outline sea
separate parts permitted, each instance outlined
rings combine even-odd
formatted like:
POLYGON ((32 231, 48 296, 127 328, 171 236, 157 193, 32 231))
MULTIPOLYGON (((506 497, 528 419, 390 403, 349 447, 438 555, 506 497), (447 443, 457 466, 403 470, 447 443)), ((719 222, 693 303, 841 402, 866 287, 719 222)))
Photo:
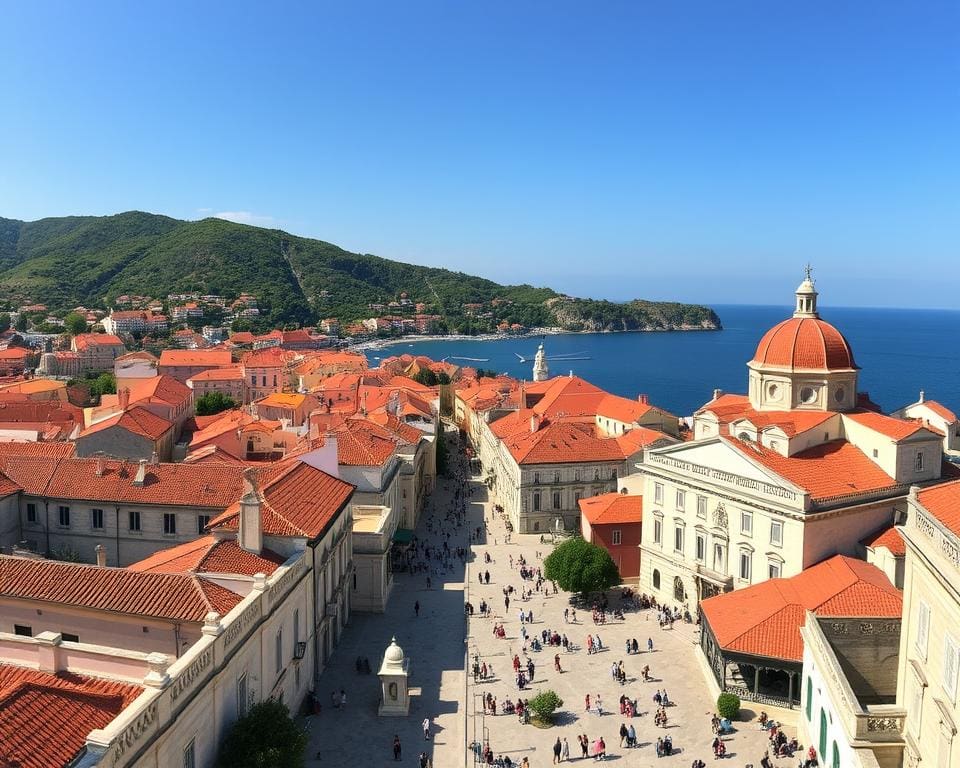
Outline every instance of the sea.
MULTIPOLYGON (((644 332, 548 335, 543 339, 551 376, 573 373, 610 392, 631 398, 647 393, 651 402, 677 415, 688 416, 710 399, 715 388, 733 393, 746 393, 747 365, 765 331, 793 313, 790 306, 713 305, 724 327, 720 332, 644 332)), ((888 412, 917 400, 920 390, 953 410, 960 410, 960 347, 952 337, 960 327, 960 311, 911 309, 821 307, 820 316, 837 327, 848 339, 860 370, 859 389, 888 412)), ((460 340, 438 339, 396 344, 365 352, 374 367, 381 357, 409 353, 495 371, 528 380, 532 378, 532 360, 541 339, 532 337, 517 337, 491 340, 460 340)))

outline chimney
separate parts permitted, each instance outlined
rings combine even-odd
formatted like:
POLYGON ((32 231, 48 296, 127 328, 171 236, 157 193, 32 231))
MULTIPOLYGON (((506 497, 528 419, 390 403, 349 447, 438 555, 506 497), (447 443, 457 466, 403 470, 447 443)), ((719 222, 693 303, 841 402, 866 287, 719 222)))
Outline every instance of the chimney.
POLYGON ((538 416, 535 414, 530 416, 530 430, 531 434, 535 433, 538 431, 540 423, 538 416))
POLYGON ((121 411, 126 411, 129 405, 130 390, 126 387, 122 387, 118 392, 118 398, 119 406, 121 411))
POLYGON ((133 481, 133 485, 136 487, 143 487, 145 482, 147 459, 140 459, 136 475, 133 481))
POLYGON ((919 397, 919 403, 924 403, 925 401, 925 394, 924 390, 920 390, 919 397))
POLYGON ((716 400, 720 398, 724 393, 722 389, 714 389, 713 392, 713 396, 712 400, 716 400))
POLYGON ((159 465, 159 456, 157 452, 153 451, 151 455, 150 461, 149 463, 153 466, 159 465))
POLYGON ((243 471, 244 491, 240 501, 238 544, 245 550, 259 555, 262 549, 261 504, 261 498, 257 487, 256 472, 251 466, 243 471))
POLYGON ((105 458, 101 455, 97 455, 95 461, 95 473, 97 477, 103 477, 105 473, 106 469, 105 458))
POLYGON ((104 547, 102 544, 98 544, 95 546, 96 558, 96 562, 97 566, 102 568, 107 566, 106 557, 106 552, 104 547))
POLYGON ((642 393, 638 395, 638 402, 641 404, 646 405, 649 403, 649 399, 647 394, 642 393))

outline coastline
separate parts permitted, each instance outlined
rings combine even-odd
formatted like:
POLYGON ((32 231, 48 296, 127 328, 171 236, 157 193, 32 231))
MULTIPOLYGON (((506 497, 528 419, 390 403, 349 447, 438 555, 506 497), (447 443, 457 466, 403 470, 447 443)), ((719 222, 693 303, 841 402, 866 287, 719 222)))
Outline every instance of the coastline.
POLYGON ((493 341, 563 335, 596 335, 642 333, 664 333, 711 332, 723 330, 722 326, 717 328, 691 327, 664 329, 642 329, 601 331, 589 330, 569 330, 557 327, 537 328, 521 334, 481 334, 477 335, 451 334, 443 336, 414 334, 395 338, 371 340, 348 345, 348 349, 359 351, 382 349, 393 346, 434 341, 456 342, 461 341, 493 341))

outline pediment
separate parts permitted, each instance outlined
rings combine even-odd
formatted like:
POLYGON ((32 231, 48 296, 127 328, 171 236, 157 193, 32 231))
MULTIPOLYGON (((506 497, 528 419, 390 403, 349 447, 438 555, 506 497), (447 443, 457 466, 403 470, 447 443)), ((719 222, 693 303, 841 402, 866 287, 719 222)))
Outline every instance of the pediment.
POLYGON ((745 453, 733 447, 724 440, 708 440, 695 443, 690 443, 656 451, 656 453, 736 475, 750 479, 786 488, 795 489, 795 486, 771 470, 757 463, 750 461, 745 453))

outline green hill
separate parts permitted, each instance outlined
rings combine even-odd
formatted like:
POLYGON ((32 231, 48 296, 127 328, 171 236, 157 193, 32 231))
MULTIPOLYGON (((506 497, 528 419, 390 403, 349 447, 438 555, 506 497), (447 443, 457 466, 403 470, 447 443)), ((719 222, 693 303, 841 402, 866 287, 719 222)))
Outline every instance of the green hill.
POLYGON ((311 323, 325 317, 337 317, 343 324, 374 314, 367 305, 397 300, 404 291, 413 302, 425 302, 429 312, 443 315, 450 330, 485 331, 504 320, 530 326, 560 325, 573 329, 614 330, 644 328, 719 327, 719 318, 705 306, 636 301, 626 304, 587 300, 567 300, 549 288, 500 285, 490 280, 448 270, 401 263, 366 254, 355 254, 325 242, 212 218, 189 222, 139 211, 104 217, 65 217, 26 222, 0 218, 0 296, 13 301, 45 302, 52 310, 66 310, 78 305, 109 308, 114 297, 127 293, 164 299, 167 294, 197 291, 232 298, 245 291, 257 297, 263 315, 260 326, 311 323), (481 302, 492 317, 466 318, 463 304, 481 302))

